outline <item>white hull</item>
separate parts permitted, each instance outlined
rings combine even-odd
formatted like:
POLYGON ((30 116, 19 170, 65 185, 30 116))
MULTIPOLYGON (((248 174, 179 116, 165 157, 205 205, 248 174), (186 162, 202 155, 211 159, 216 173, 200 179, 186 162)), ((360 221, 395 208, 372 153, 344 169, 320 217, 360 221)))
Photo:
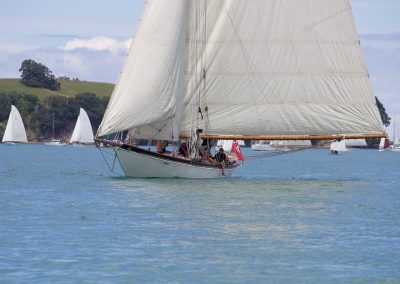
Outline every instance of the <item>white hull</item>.
POLYGON ((251 147, 252 151, 274 151, 278 150, 276 148, 271 146, 268 144, 253 144, 251 147))
POLYGON ((60 147, 68 145, 66 143, 58 142, 45 142, 44 145, 49 146, 53 146, 60 147))
POLYGON ((239 168, 240 166, 233 168, 225 168, 225 174, 223 177, 221 169, 214 167, 210 167, 194 165, 177 161, 166 160, 161 158, 120 148, 114 148, 115 151, 120 164, 126 176, 140 178, 194 178, 198 179, 213 178, 230 177, 235 169, 239 168))

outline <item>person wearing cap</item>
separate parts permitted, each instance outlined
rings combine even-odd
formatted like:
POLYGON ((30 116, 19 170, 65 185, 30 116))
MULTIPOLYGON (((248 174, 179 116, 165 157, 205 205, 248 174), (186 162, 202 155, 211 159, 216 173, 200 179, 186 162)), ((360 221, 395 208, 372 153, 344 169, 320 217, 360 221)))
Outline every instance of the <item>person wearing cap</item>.
POLYGON ((227 157, 225 153, 224 154, 224 149, 221 147, 218 152, 215 156, 216 161, 221 165, 222 173, 222 175, 225 175, 224 168, 225 170, 225 163, 227 159, 227 157))

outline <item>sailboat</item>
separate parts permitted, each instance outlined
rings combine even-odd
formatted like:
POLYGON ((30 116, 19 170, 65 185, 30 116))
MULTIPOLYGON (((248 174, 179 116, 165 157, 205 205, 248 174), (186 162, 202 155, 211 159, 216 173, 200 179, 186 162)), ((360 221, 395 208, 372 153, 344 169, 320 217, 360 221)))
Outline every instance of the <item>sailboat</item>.
POLYGON ((273 147, 270 142, 266 141, 258 141, 253 143, 252 143, 251 147, 252 151, 277 151, 277 148, 273 147))
POLYGON ((54 121, 55 121, 54 117, 54 113, 53 112, 52 119, 52 137, 51 141, 48 141, 44 142, 44 145, 49 146, 56 146, 58 147, 62 146, 66 146, 67 144, 63 142, 59 139, 55 139, 55 126, 54 121))
POLYGON ((11 110, 5 131, 2 140, 3 143, 11 144, 20 143, 26 143, 28 142, 26 133, 23 121, 19 112, 17 108, 13 105, 12 104, 11 109, 11 110))
POLYGON ((380 152, 385 151, 390 148, 389 139, 387 138, 381 138, 380 142, 379 149, 380 152))
POLYGON ((395 115, 393 121, 393 144, 390 148, 390 150, 396 152, 400 152, 400 147, 399 132, 396 128, 396 123, 397 115, 395 115), (396 134, 396 129, 397 131, 397 137, 396 134))
MULTIPOLYGON (((220 165, 203 162, 199 154, 202 147, 207 146, 209 140, 319 140, 380 138, 385 136, 354 22, 349 0, 322 0, 318 1, 292 0, 281 1, 271 0, 248 1, 238 0, 151 0, 146 2, 145 9, 139 26, 95 139, 99 143, 114 147, 115 155, 126 175, 130 177, 160 177, 213 178, 222 177, 220 165), (160 153, 138 146, 139 139, 180 142, 184 139, 189 145, 188 156, 181 156, 175 151, 160 153), (121 133, 128 133, 126 142, 112 142, 104 138, 121 133)), ((226 166, 225 176, 230 176, 242 164, 232 159, 226 166)))
POLYGON ((75 128, 74 128, 70 141, 71 144, 85 145, 86 144, 92 144, 94 143, 94 139, 93 132, 90 120, 86 112, 83 108, 80 108, 80 112, 76 122, 75 128))
POLYGON ((343 139, 339 141, 337 140, 335 140, 331 142, 330 151, 331 149, 331 154, 338 154, 343 152, 347 152, 348 150, 347 146, 346 148, 346 143, 345 139, 343 139))

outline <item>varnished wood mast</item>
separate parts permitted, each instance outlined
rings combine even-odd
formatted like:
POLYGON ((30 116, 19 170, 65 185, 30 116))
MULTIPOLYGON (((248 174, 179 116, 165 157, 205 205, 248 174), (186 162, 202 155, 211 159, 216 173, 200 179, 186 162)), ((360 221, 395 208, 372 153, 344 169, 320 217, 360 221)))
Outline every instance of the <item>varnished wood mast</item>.
MULTIPOLYGON (((272 140, 270 141, 283 140, 285 141, 290 140, 318 140, 351 139, 364 139, 381 138, 385 138, 388 136, 385 134, 374 134, 370 135, 318 135, 312 136, 308 135, 300 136, 287 136, 289 135, 275 136, 264 135, 258 136, 253 136, 231 135, 201 135, 201 139, 209 139, 232 140, 272 140)), ((180 139, 186 139, 190 138, 190 135, 180 135, 180 139)))

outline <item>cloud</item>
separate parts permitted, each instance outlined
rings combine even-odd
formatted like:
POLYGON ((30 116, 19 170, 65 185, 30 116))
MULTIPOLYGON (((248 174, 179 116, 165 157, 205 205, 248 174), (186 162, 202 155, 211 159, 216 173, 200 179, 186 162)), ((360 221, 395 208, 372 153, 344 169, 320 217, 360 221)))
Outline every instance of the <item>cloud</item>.
POLYGON ((20 76, 19 69, 22 61, 26 59, 32 59, 45 65, 57 76, 62 75, 73 77, 77 77, 82 80, 107 82, 114 83, 116 80, 130 44, 131 40, 119 40, 103 36, 86 39, 62 35, 53 36, 45 35, 36 35, 29 38, 29 42, 23 42, 18 38, 10 38, 0 44, 0 78, 15 78, 20 76))
POLYGON ((126 52, 130 45, 131 41, 130 39, 123 41, 118 41, 112 38, 103 36, 99 36, 88 39, 74 39, 67 42, 64 48, 67 51, 78 49, 86 49, 96 51, 108 51, 113 54, 117 54, 121 52, 126 52))
POLYGON ((389 115, 392 116, 396 113, 400 113, 400 42, 400 32, 396 32, 394 33, 379 33, 361 34, 360 37, 364 53, 376 95, 383 103, 389 115))

